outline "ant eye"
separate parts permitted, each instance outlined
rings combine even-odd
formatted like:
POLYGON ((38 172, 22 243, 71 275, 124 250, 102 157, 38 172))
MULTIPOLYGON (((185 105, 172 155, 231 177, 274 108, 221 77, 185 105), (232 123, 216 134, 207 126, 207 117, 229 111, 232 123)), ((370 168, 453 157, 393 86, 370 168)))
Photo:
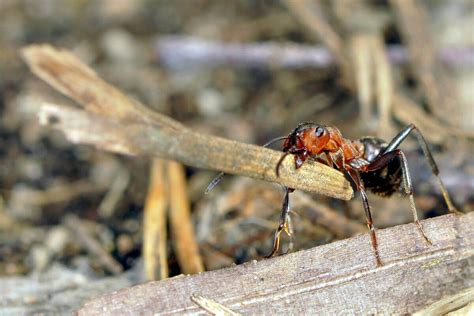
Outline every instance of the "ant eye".
POLYGON ((321 127, 317 127, 315 131, 315 135, 318 137, 322 136, 324 132, 324 129, 321 127))

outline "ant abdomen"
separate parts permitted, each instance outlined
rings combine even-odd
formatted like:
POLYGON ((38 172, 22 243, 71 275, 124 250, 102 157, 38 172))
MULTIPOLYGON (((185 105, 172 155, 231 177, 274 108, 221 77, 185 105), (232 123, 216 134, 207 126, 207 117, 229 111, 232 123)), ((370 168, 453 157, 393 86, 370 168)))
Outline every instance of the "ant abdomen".
MULTIPOLYGON (((402 163, 399 157, 394 157, 394 159, 381 169, 370 172, 365 172, 360 174, 362 180, 365 188, 378 195, 386 197, 390 196, 396 192, 402 192, 402 163)), ((388 145, 384 140, 374 137, 365 137, 358 140, 364 145, 364 157, 368 162, 372 162, 388 145)))

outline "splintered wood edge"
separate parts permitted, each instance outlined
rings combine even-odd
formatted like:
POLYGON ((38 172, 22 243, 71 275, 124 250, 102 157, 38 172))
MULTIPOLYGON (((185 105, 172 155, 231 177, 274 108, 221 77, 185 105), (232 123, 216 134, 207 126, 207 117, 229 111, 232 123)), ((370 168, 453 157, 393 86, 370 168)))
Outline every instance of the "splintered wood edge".
POLYGON ((78 311, 78 315, 151 314, 157 313, 170 314, 203 314, 202 310, 192 302, 191 296, 199 295, 212 300, 235 312, 244 314, 313 313, 339 313, 343 311, 359 314, 376 313, 413 313, 448 295, 452 295, 474 285, 474 276, 472 269, 474 262, 474 212, 462 216, 448 215, 422 221, 423 226, 433 245, 426 244, 413 223, 398 226, 377 231, 381 256, 384 266, 376 267, 368 234, 363 235, 268 260, 255 261, 234 267, 188 276, 183 276, 161 281, 148 283, 120 290, 89 301, 78 311))

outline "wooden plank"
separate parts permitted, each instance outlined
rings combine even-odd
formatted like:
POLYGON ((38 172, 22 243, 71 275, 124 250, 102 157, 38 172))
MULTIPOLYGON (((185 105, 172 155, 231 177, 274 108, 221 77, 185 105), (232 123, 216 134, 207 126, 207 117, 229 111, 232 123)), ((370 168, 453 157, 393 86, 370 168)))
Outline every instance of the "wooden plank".
POLYGON ((474 212, 463 216, 447 215, 421 222, 433 243, 433 247, 426 244, 413 223, 398 226, 377 231, 380 243, 380 252, 384 266, 377 269, 370 245, 369 236, 365 234, 307 250, 271 259, 252 262, 230 268, 189 276, 181 276, 166 280, 148 283, 117 291, 89 301, 78 311, 78 315, 155 314, 185 314, 206 313, 190 299, 198 295, 214 301, 236 312, 244 314, 322 314, 412 313, 423 308, 447 295, 451 295, 474 285, 474 212))

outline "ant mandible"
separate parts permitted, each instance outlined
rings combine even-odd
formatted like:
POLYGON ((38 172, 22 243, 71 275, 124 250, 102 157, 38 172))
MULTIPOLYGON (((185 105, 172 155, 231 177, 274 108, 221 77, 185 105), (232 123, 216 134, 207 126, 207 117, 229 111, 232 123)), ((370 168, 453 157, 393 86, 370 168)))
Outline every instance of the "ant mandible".
MULTIPOLYGON (((360 193, 371 238, 371 243, 378 267, 382 265, 380 257, 376 235, 366 191, 368 190, 379 195, 388 197, 401 189, 408 195, 415 224, 426 242, 431 245, 431 241, 427 237, 419 220, 413 194, 413 187, 405 155, 398 147, 413 130, 433 173, 437 177, 442 194, 450 212, 458 213, 439 175, 439 170, 424 138, 415 125, 411 124, 407 126, 388 143, 376 137, 364 137, 354 141, 343 138, 339 130, 335 127, 325 126, 310 122, 298 125, 288 136, 276 138, 264 145, 264 148, 279 140, 284 140, 283 149, 283 154, 277 164, 275 170, 277 177, 282 162, 290 154, 294 155, 295 169, 301 168, 306 159, 310 157, 342 172, 353 182, 356 188, 360 193)), ((268 257, 275 255, 279 248, 281 235, 284 231, 292 239, 291 228, 289 194, 295 190, 285 186, 285 191, 279 225, 275 233, 272 251, 268 257)), ((206 193, 210 191, 222 178, 224 174, 220 173, 208 186, 206 193)))

